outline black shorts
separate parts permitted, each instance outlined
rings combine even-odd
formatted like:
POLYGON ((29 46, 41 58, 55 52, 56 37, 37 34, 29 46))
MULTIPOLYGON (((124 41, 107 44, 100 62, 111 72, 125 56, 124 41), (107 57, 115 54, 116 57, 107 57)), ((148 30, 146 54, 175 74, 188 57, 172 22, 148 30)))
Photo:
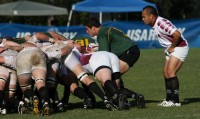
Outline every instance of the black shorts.
POLYGON ((140 50, 136 44, 135 46, 133 46, 126 51, 120 56, 119 55, 119 59, 125 62, 130 66, 128 67, 131 67, 136 63, 140 56, 140 50))

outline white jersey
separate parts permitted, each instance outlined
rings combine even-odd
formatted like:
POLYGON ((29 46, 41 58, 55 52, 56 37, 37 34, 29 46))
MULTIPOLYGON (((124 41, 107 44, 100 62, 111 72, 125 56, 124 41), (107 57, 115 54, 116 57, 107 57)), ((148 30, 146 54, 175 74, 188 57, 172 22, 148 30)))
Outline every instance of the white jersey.
MULTIPOLYGON (((0 56, 4 57, 5 61, 3 64, 0 64, 9 68, 15 69, 16 67, 16 58, 18 54, 18 52, 14 50, 8 49, 0 53, 0 56)), ((0 47, 4 47, 4 44, 6 40, 7 39, 3 39, 2 44, 1 42, 0 47)))
MULTIPOLYGON (((171 35, 178 29, 168 20, 164 18, 160 17, 158 17, 153 27, 151 28, 155 31, 154 32, 158 39, 160 44, 164 47, 168 47, 171 46, 171 45, 173 41, 173 39, 171 35)), ((181 33, 181 40, 179 44, 176 46, 179 47, 187 46, 188 44, 186 40, 181 33)))
POLYGON ((38 40, 35 35, 34 33, 32 36, 27 42, 34 44, 35 46, 39 48, 45 46, 51 45, 52 43, 48 41, 46 41, 38 40))
POLYGON ((8 49, 0 53, 0 56, 4 57, 5 61, 2 65, 1 63, 1 65, 14 69, 16 68, 16 58, 18 54, 18 52, 10 49, 8 49))
POLYGON ((55 44, 57 45, 51 44, 53 45, 44 46, 40 48, 46 55, 48 57, 48 61, 55 59, 60 59, 61 57, 61 53, 60 49, 64 47, 63 45, 59 45, 55 44))

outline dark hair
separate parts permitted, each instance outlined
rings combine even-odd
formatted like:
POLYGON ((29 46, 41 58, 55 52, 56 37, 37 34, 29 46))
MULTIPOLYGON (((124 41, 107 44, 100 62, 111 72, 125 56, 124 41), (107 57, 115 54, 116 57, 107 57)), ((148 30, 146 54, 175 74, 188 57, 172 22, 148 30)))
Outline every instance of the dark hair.
POLYGON ((14 38, 10 36, 5 36, 4 38, 11 41, 15 39, 14 38))
POLYGON ((97 28, 99 28, 101 25, 98 19, 96 18, 90 18, 86 21, 85 26, 86 26, 90 28, 93 26, 97 28))
POLYGON ((146 10, 148 14, 151 14, 155 16, 158 16, 158 13, 155 7, 149 5, 145 7, 144 6, 143 11, 146 10))

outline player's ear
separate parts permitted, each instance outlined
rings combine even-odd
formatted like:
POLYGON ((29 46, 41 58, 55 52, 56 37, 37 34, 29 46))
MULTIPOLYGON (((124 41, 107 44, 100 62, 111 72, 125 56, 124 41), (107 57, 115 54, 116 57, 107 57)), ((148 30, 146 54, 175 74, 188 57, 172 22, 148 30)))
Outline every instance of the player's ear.
POLYGON ((153 17, 155 16, 151 15, 151 19, 153 19, 153 17))
POLYGON ((92 30, 95 30, 95 27, 93 25, 92 30))

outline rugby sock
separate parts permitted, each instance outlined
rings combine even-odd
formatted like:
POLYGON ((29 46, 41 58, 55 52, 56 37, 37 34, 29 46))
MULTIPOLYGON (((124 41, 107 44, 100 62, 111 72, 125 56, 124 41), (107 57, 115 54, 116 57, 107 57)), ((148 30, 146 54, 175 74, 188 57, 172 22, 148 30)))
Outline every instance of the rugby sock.
POLYGON ((3 101, 4 94, 2 90, 0 90, 0 108, 1 106, 1 105, 3 101))
POLYGON ((47 89, 44 85, 43 88, 42 86, 39 90, 39 95, 41 99, 41 103, 44 104, 45 102, 49 102, 49 97, 47 89))
POLYGON ((6 103, 6 105, 11 106, 11 108, 14 107, 18 106, 20 101, 19 99, 18 101, 18 99, 14 97, 10 97, 10 99, 9 97, 6 103))
POLYGON ((26 89, 24 92, 24 99, 27 98, 27 99, 32 101, 33 100, 33 96, 34 94, 32 90, 30 89, 26 89))
POLYGON ((57 89, 55 87, 51 87, 49 90, 48 88, 49 96, 54 102, 59 101, 61 100, 59 99, 57 89))
POLYGON ((74 90, 74 95, 81 99, 87 99, 88 97, 84 90, 82 88, 78 87, 74 90))
POLYGON ((93 104, 97 103, 96 102, 96 99, 93 93, 88 86, 83 83, 81 83, 84 90, 89 98, 92 100, 93 104))
POLYGON ((97 95, 103 100, 107 99, 107 98, 104 94, 102 90, 100 88, 96 83, 97 82, 93 82, 89 84, 89 88, 97 95))
POLYGON ((120 87, 121 89, 124 88, 124 84, 122 78, 120 78, 120 87))
POLYGON ((172 89, 171 84, 171 78, 165 78, 165 82, 166 92, 166 101, 168 101, 172 99, 172 91, 171 87, 172 89))
POLYGON ((65 86, 64 84, 64 89, 63 96, 61 100, 63 104, 68 104, 70 93, 70 86, 66 84, 65 86))
POLYGON ((118 93, 118 89, 116 84, 112 81, 111 80, 107 80, 104 84, 105 91, 106 90, 109 94, 109 95, 113 96, 118 93))
POLYGON ((175 103, 179 103, 179 82, 177 77, 174 77, 170 78, 171 80, 172 94, 172 98, 175 103))
POLYGON ((119 90, 119 92, 126 95, 128 99, 129 98, 136 98, 137 93, 134 92, 126 88, 123 88, 119 90))
POLYGON ((18 85, 17 84, 16 93, 17 94, 15 94, 18 100, 22 100, 23 96, 23 93, 20 86, 18 85))

